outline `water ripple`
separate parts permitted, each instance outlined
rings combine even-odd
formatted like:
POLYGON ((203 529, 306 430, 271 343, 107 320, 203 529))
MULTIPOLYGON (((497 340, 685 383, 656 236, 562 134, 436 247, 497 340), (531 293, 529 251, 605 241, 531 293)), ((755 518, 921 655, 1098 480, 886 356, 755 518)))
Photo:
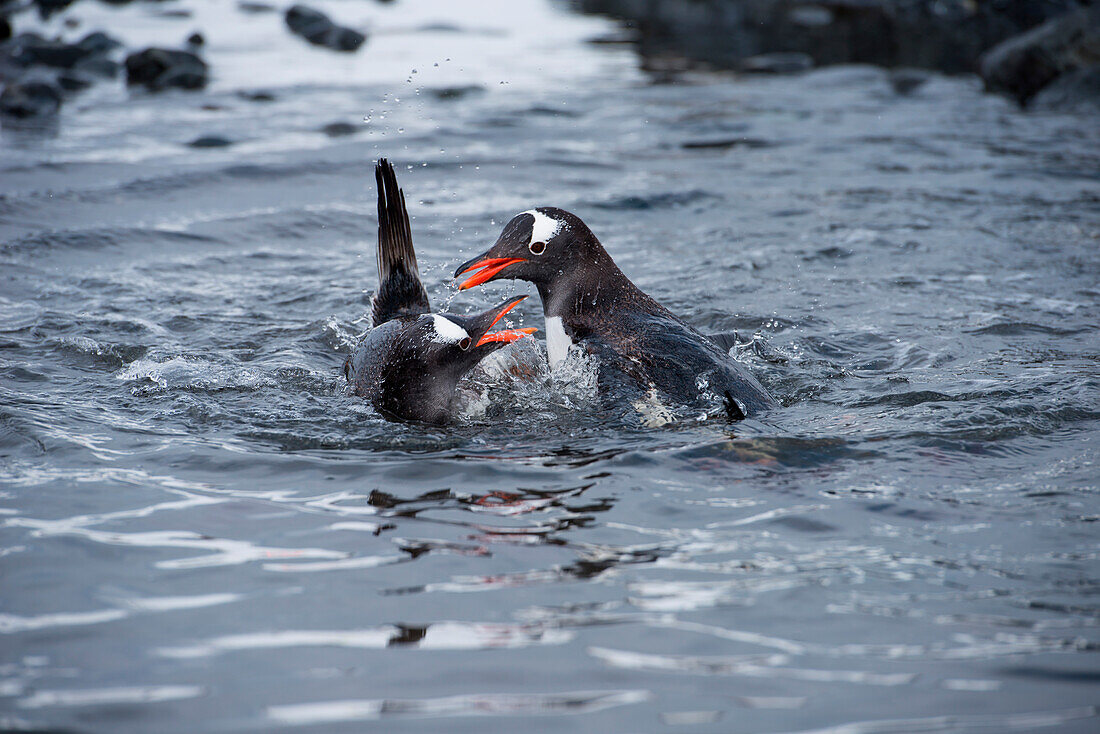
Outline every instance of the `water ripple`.
POLYGON ((232 635, 216 638, 189 646, 159 648, 157 654, 170 658, 197 658, 238 651, 298 647, 341 647, 355 649, 380 649, 397 646, 433 650, 511 649, 539 645, 558 645, 570 642, 574 633, 537 624, 513 625, 507 624, 441 621, 419 626, 389 625, 376 628, 353 630, 280 630, 275 632, 232 635))
POLYGON ((41 708, 59 706, 101 706, 123 704, 135 704, 156 703, 193 698, 203 695, 205 689, 199 686, 175 685, 173 686, 149 686, 94 689, 52 690, 40 690, 25 698, 19 699, 17 705, 23 708, 41 708))
POLYGON ((902 732, 950 732, 961 734, 972 732, 1026 730, 1058 726, 1072 722, 1096 717, 1099 711, 1093 706, 1067 709, 1009 714, 984 714, 927 717, 912 719, 899 719, 855 722, 822 728, 793 731, 789 734, 892 734, 902 732))
POLYGON ((285 725, 308 725, 349 721, 363 721, 389 717, 518 716, 530 716, 592 713, 614 707, 644 702, 652 697, 646 690, 621 690, 617 691, 591 691, 560 693, 495 694, 474 694, 431 699, 374 699, 337 701, 268 707, 268 716, 273 722, 285 725))
POLYGON ((649 654, 589 646, 588 653, 611 667, 633 670, 658 671, 671 671, 705 675, 726 675, 762 678, 774 678, 827 683, 837 682, 881 686, 897 686, 910 684, 917 676, 911 673, 877 673, 865 671, 828 669, 823 670, 789 667, 790 657, 780 654, 757 656, 711 656, 707 657, 649 654))

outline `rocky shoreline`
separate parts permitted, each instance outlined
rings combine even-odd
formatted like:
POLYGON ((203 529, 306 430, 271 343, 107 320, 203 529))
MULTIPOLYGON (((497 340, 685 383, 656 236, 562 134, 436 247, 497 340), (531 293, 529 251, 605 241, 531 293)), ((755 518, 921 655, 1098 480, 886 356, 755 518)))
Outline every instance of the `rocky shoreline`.
POLYGON ((610 16, 623 21, 647 68, 658 72, 682 68, 685 62, 745 72, 783 73, 834 64, 863 63, 893 68, 930 69, 946 73, 980 73, 990 91, 1009 94, 1021 103, 1061 108, 1100 102, 1100 5, 1091 0, 821 0, 577 0, 576 6, 587 12, 610 16))
MULTIPOLYGON (((113 79, 124 71, 127 85, 155 93, 170 89, 198 90, 206 86, 210 71, 200 52, 205 40, 200 33, 192 33, 178 48, 152 47, 126 50, 123 43, 102 31, 88 33, 77 40, 66 40, 62 37, 47 38, 33 31, 15 32, 20 15, 34 13, 43 20, 63 11, 77 0, 0 0, 0 121, 5 126, 37 126, 52 122, 66 100, 99 81, 113 79)), ((287 31, 301 37, 310 43, 341 52, 356 52, 367 39, 366 35, 354 29, 337 25, 324 14, 302 5, 292 5, 283 14, 287 31)), ((237 7, 245 16, 277 11, 276 6, 242 1, 237 7)), ((117 5, 126 4, 132 0, 102 0, 117 5)))
MULTIPOLYGON (((794 73, 829 64, 864 63, 895 69, 890 79, 898 94, 910 94, 921 86, 929 69, 951 74, 979 73, 989 91, 1004 94, 1028 108, 1094 111, 1100 104, 1100 0, 693 0, 573 0, 580 11, 614 17, 624 23, 624 34, 596 41, 635 43, 645 69, 672 78, 682 69, 698 65, 747 73, 794 73)), ((122 42, 99 30, 70 38, 47 38, 33 31, 15 32, 32 13, 45 20, 81 0, 0 0, 0 120, 5 126, 34 125, 54 119, 67 100, 96 83, 125 73, 127 85, 155 93, 169 89, 197 90, 206 86, 211 70, 202 56, 203 35, 194 32, 177 47, 124 48, 122 42)), ((340 53, 355 53, 368 41, 367 35, 304 5, 277 6, 254 2, 238 2, 243 21, 260 13, 282 13, 286 31, 309 43, 340 53)), ((118 6, 134 0, 101 0, 118 6)))

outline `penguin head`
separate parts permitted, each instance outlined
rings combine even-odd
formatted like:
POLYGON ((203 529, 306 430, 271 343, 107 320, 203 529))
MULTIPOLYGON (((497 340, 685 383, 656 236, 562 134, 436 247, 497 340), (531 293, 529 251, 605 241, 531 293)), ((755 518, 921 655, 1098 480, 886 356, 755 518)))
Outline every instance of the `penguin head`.
POLYGON ((416 352, 426 363, 434 367, 433 372, 451 372, 458 378, 491 353, 510 343, 535 332, 534 328, 492 330, 494 326, 527 296, 519 296, 510 299, 495 307, 471 316, 462 316, 451 314, 423 314, 417 317, 414 329, 421 347, 416 352))
POLYGON ((548 283, 580 266, 607 257, 598 241, 581 219, 572 213, 553 207, 539 207, 519 214, 509 221, 494 245, 489 250, 459 266, 455 273, 455 278, 478 270, 458 286, 463 290, 500 278, 525 280, 536 283, 548 283))

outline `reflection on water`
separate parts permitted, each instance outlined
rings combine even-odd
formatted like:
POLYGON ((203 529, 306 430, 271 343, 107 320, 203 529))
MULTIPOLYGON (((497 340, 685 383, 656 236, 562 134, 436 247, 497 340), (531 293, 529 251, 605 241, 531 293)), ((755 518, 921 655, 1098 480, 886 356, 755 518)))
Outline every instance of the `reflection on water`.
POLYGON ((557 714, 581 714, 618 706, 647 701, 650 697, 646 691, 636 690, 618 691, 593 691, 553 694, 484 694, 431 699, 333 701, 328 703, 275 706, 268 709, 268 716, 276 723, 290 725, 317 724, 332 722, 369 720, 387 716, 438 717, 473 716, 523 716, 557 714))
MULTIPOLYGON (((585 42, 614 28, 553 3, 321 3, 340 23, 371 27, 368 43, 351 57, 312 47, 286 33, 279 12, 245 14, 230 3, 187 0, 188 22, 166 19, 153 4, 74 3, 68 12, 88 29, 110 25, 128 44, 173 43, 201 27, 215 78, 204 93, 147 96, 104 81, 65 105, 56 136, 0 149, 0 728, 87 732, 305 729, 354 732, 377 718, 396 731, 483 731, 487 724, 540 731, 865 732, 1093 731, 1096 723, 1096 479, 1098 264, 1097 131, 1081 117, 1021 113, 968 78, 935 76, 904 97, 881 69, 847 66, 767 79, 696 73, 653 85, 625 45, 585 42), (599 405, 593 364, 580 360, 565 375, 517 368, 542 360, 541 345, 517 342, 467 382, 458 424, 434 429, 386 422, 344 391, 341 364, 360 334, 374 280, 372 161, 382 154, 402 163, 422 272, 433 302, 461 312, 527 288, 506 282, 480 294, 450 288, 454 265, 487 248, 512 214, 545 203, 583 215, 630 278, 705 332, 719 334, 786 407, 738 425, 688 415, 658 429, 599 405), (184 144, 202 135, 227 135, 233 146, 198 150, 184 144), (341 121, 355 131, 335 138, 323 129, 341 121)), ((515 312, 517 325, 544 326, 532 298, 515 312)), ((66 33, 59 14, 45 28, 66 33)))

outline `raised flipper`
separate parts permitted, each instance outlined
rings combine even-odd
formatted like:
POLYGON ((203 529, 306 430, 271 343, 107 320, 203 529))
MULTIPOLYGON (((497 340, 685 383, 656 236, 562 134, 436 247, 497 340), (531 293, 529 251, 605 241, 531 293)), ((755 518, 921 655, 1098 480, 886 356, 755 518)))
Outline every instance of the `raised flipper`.
POLYGON ((731 331, 712 334, 708 334, 706 337, 716 344, 728 354, 731 349, 739 343, 739 338, 737 332, 731 331))
POLYGON ((724 394, 723 402, 727 417, 730 422, 740 421, 746 419, 747 415, 739 402, 733 398, 731 393, 728 389, 724 394))
POLYGON ((393 167, 385 158, 378 160, 375 171, 378 191, 378 239, 377 262, 379 277, 379 287, 372 299, 372 325, 377 326, 399 316, 413 316, 431 312, 428 297, 420 279, 404 197, 398 185, 393 167))

